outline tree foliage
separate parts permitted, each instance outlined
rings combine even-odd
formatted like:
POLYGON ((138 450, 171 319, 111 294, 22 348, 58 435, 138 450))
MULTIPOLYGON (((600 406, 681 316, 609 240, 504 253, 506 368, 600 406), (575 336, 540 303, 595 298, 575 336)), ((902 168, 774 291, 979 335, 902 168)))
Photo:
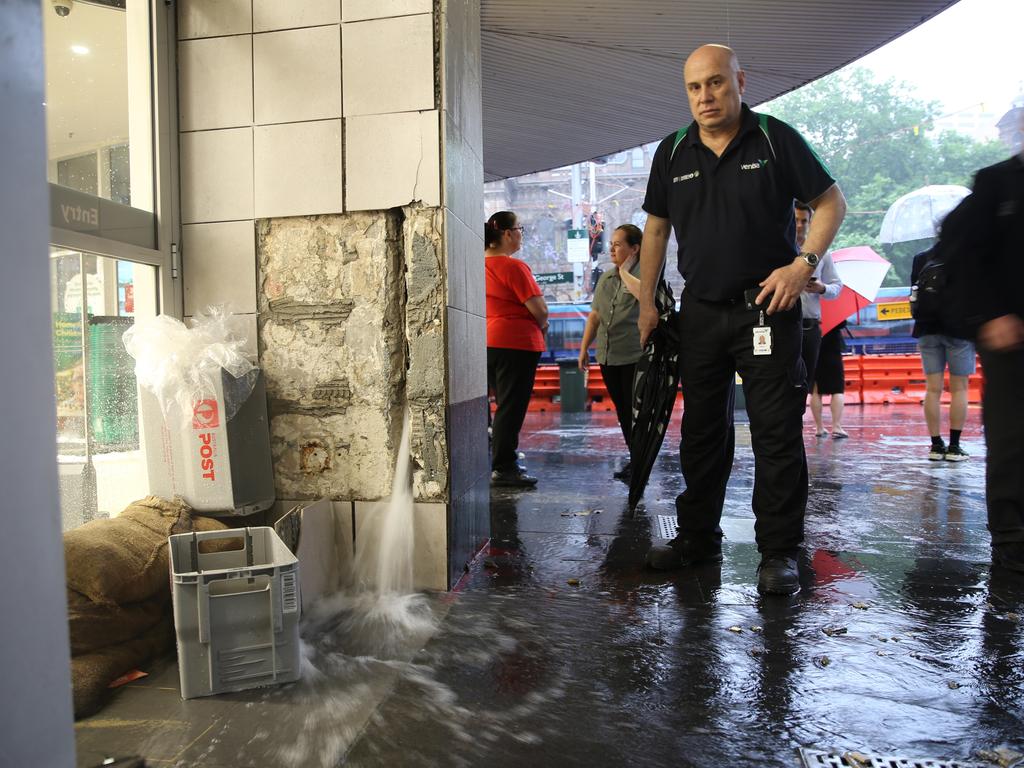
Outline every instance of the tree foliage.
POLYGON ((912 255, 930 244, 927 240, 883 248, 878 237, 885 211, 898 197, 928 184, 955 184, 970 187, 975 170, 1006 158, 1008 151, 999 141, 979 142, 968 136, 948 131, 935 133, 933 125, 940 112, 939 104, 915 98, 910 85, 890 79, 880 81, 872 71, 864 68, 844 69, 759 107, 800 130, 823 159, 848 199, 848 213, 833 247, 869 245, 894 263, 885 283, 892 285, 908 285, 912 255))

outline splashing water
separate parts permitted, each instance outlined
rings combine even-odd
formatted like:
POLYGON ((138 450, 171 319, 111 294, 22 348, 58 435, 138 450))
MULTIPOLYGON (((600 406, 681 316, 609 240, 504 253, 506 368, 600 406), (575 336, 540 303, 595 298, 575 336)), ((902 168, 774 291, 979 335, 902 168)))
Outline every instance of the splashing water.
POLYGON ((412 592, 413 578, 414 529, 413 502, 410 471, 410 449, 409 444, 410 416, 407 408, 403 417, 403 424, 391 495, 388 501, 377 504, 371 513, 360 520, 356 541, 356 554, 354 564, 354 581, 357 587, 381 595, 400 595, 412 592))

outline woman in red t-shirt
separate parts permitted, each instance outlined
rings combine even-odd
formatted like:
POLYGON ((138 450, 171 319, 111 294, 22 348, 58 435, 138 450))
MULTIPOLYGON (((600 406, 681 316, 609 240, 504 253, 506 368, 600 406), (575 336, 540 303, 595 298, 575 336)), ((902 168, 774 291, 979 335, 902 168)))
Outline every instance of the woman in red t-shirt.
POLYGON ((485 257, 488 383, 495 395, 497 406, 492 426, 492 486, 530 487, 538 483, 517 462, 519 433, 527 412, 539 358, 545 347, 545 336, 548 326, 548 307, 528 265, 511 256, 522 248, 523 230, 513 212, 503 211, 492 215, 485 226, 485 257))

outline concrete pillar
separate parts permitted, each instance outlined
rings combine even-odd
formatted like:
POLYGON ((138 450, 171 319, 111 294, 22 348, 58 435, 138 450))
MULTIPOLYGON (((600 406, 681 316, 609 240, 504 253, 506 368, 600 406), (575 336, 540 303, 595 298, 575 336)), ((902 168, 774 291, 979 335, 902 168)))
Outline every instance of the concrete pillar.
POLYGON ((478 3, 465 0, 302 0, 286 4, 271 0, 187 0, 179 5, 179 105, 181 133, 183 256, 186 316, 225 301, 242 314, 267 376, 276 485, 283 504, 325 496, 333 500, 341 530, 350 532, 390 492, 405 402, 410 406, 417 544, 414 577, 419 587, 447 589, 488 534, 484 292, 482 259, 483 187, 478 3))
POLYGON ((17 0, 0 4, 0 28, 5 32, 0 51, 0 179, 0 229, 4 234, 4 276, 0 284, 0 358, 4 363, 0 381, 0 400, 3 404, 3 438, 0 442, 0 486, 3 490, 0 544, 0 620, 3 628, 0 667, 0 764, 15 766, 75 766, 75 760, 63 554, 55 453, 56 436, 48 263, 49 210, 43 104, 45 100, 41 11, 44 7, 36 0, 17 0))

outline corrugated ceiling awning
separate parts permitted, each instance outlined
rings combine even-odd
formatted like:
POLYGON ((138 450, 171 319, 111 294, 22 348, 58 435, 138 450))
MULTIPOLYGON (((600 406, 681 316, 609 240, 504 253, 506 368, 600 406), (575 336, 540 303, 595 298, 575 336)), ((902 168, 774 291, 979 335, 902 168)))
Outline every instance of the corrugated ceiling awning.
POLYGON ((702 43, 717 42, 733 46, 747 75, 746 103, 757 105, 832 72, 906 32, 953 4, 955 0, 610 0, 481 0, 483 87, 483 128, 485 179, 495 180, 598 157, 658 139, 691 120, 682 86, 682 64, 687 54, 702 43))

